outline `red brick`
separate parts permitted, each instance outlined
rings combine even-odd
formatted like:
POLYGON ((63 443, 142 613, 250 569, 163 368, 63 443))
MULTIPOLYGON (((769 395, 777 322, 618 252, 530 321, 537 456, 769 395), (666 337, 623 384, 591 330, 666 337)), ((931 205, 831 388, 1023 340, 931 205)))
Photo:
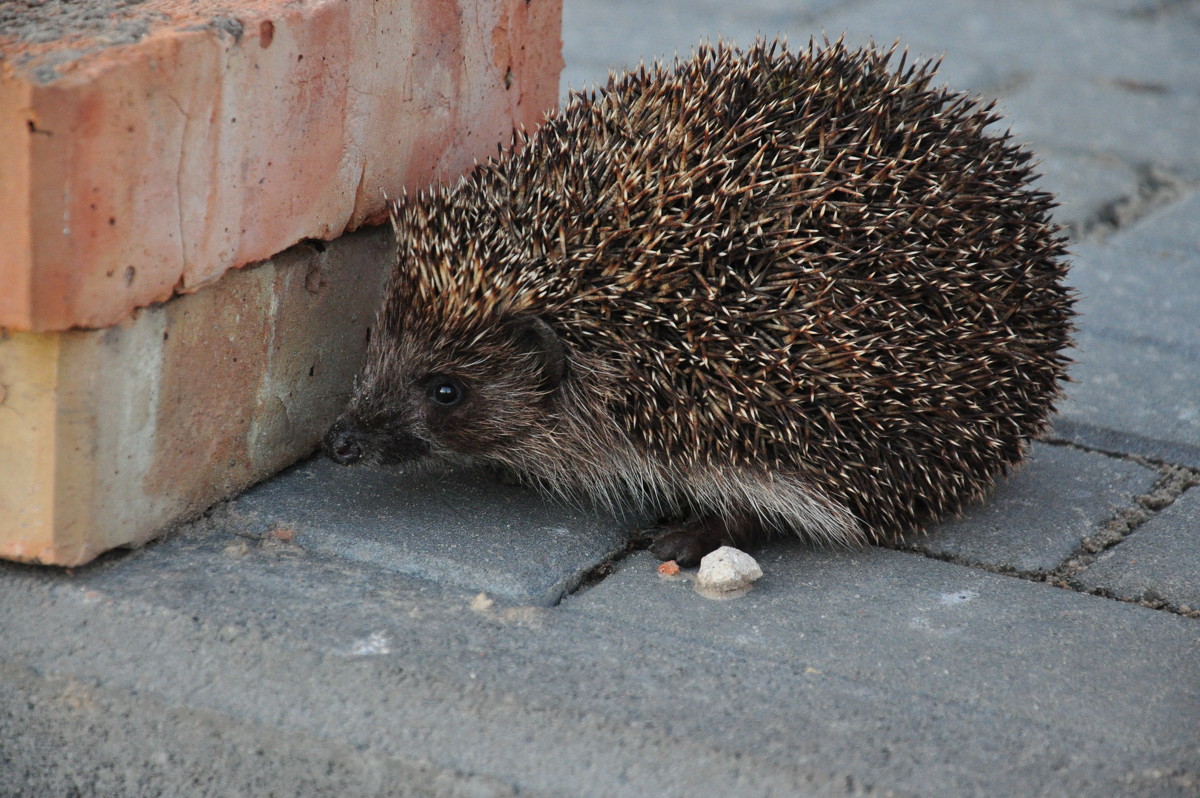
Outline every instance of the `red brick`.
POLYGON ((20 19, 0 8, 0 252, 0 558, 59 565, 78 565, 115 546, 139 544, 311 452, 345 400, 394 250, 386 229, 341 234, 382 216, 385 196, 455 177, 510 138, 513 125, 534 126, 555 103, 561 59, 560 0, 256 0, 239 2, 83 0, 28 6, 20 19), (293 246, 297 241, 333 238, 325 247, 293 246))
MULTIPOLYGON (((260 0, 236 3, 151 1, 121 8, 127 16, 85 25, 46 44, 32 34, 56 19, 32 19, 0 42, 0 234, 0 328, 41 331, 112 325, 138 308, 214 282, 228 269, 268 257, 305 238, 330 239, 380 216, 385 195, 455 177, 508 138, 514 124, 533 126, 555 102, 561 61, 560 0, 374 0, 260 0), (115 35, 127 22, 145 23, 149 32, 140 37, 115 35)), ((75 6, 101 6, 104 0, 85 0, 75 6)))

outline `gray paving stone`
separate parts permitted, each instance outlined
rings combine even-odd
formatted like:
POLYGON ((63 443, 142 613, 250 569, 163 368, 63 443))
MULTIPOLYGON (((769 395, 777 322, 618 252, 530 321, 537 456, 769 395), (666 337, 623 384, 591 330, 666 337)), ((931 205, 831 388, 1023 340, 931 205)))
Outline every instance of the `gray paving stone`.
POLYGON ((552 605, 592 569, 623 548, 632 520, 620 520, 591 511, 547 503, 526 488, 501 484, 495 477, 478 471, 406 474, 396 470, 340 467, 319 456, 281 476, 260 485, 229 504, 229 511, 248 534, 263 537, 275 529, 293 530, 295 544, 308 551, 372 565, 398 573, 431 579, 528 603, 552 605))
POLYGON ((473 591, 407 577, 370 565, 313 554, 266 539, 247 542, 239 525, 213 520, 169 541, 68 574, 0 564, 0 765, 18 795, 58 795, 87 784, 118 785, 110 794, 496 795, 665 796, 902 795, 1186 795, 1200 776, 1195 727, 1200 718, 1200 638, 1191 619, 890 551, 831 552, 781 545, 762 554, 766 577, 744 598, 716 603, 657 576, 648 554, 630 558, 601 584, 550 609, 472 602, 473 591))
POLYGON ((1085 234, 1099 222, 1106 221, 1106 214, 1114 204, 1135 194, 1138 189, 1138 172, 1133 167, 1115 156, 1076 151, 1064 151, 1039 145, 1036 150, 1037 168, 1043 175, 1039 182, 1040 187, 1054 194, 1060 204, 1054 214, 1056 222, 1070 229, 1075 238, 1085 234))
MULTIPOLYGON (((1173 734, 1189 735, 1200 710, 1200 680, 1176 687, 1180 714, 1154 697, 1148 712, 1136 709, 1136 696, 1113 696, 1101 705, 1079 688, 1086 684, 1141 678, 1141 655, 1130 648, 1110 649, 1116 629, 1104 627, 1106 617, 1124 631, 1144 622, 1174 627, 1180 636, 1162 649, 1182 656, 1200 646, 1200 623, 1162 612, 1125 617, 1120 603, 1087 601, 1091 596, 879 548, 858 552, 816 550, 796 544, 776 544, 756 556, 765 574, 748 595, 724 602, 703 598, 685 581, 669 581, 656 576, 654 559, 643 553, 630 558, 603 583, 567 601, 566 609, 621 618, 629 628, 644 628, 667 639, 700 642, 735 659, 794 660, 829 675, 841 675, 878 686, 939 694, 948 699, 976 702, 980 711, 1003 708, 1002 714, 1043 720, 1042 709, 1052 705, 1073 716, 1081 728, 1101 731, 1109 713, 1125 715, 1126 733, 1146 733, 1164 743, 1173 734), (1028 702, 1013 699, 1018 684, 1028 702), (1081 682, 1071 683, 1070 673, 1080 674, 1081 682)), ((1199 662, 1187 665, 1187 673, 1200 673, 1199 662)))
POLYGON ((1092 333, 1085 330, 1077 333, 1078 361, 1072 368, 1067 400, 1060 404, 1061 415, 1053 421, 1054 437, 1104 451, 1136 454, 1171 463, 1200 468, 1200 425, 1197 420, 1197 396, 1200 391, 1200 351, 1194 346, 1169 346, 1157 341, 1122 336, 1117 332, 1092 333))
POLYGON ((1165 164, 1192 178, 1200 177, 1200 152, 1194 147, 1194 120, 1200 117, 1200 61, 1194 58, 1197 29, 1168 15, 1144 16, 1108 13, 1099 8, 1089 14, 1077 3, 1022 0, 973 0, 948 4, 932 0, 897 3, 874 2, 847 6, 818 18, 821 25, 831 32, 847 31, 850 41, 900 42, 922 55, 946 54, 940 76, 950 85, 1001 97, 1000 107, 1018 139, 1032 142, 1036 151, 1043 148, 1115 154, 1130 162, 1165 164))
MULTIPOLYGON (((1120 640, 1139 625, 1133 618, 1117 621, 1120 629, 1107 626, 1113 605, 1082 604, 1077 594, 926 560, 905 559, 894 553, 805 552, 796 546, 780 546, 757 557, 766 574, 749 595, 722 604, 698 596, 687 583, 653 585, 653 561, 640 555, 592 591, 569 600, 568 607, 620 618, 629 626, 643 626, 650 635, 674 643, 698 643, 737 662, 792 661, 824 677, 842 677, 880 689, 880 704, 890 701, 891 690, 938 696, 947 703, 967 702, 978 718, 990 718, 998 730, 974 739, 974 745, 1004 760, 1003 728, 1016 716, 1057 725, 1092 734, 1114 733, 1125 740, 1166 731, 1189 759, 1196 751, 1194 730, 1200 717, 1200 688, 1194 663, 1170 680, 1184 683, 1177 708, 1158 703, 1162 681, 1152 660, 1162 654, 1181 664, 1200 641, 1193 621, 1181 623, 1177 642, 1138 651, 1120 640), (1154 651, 1147 672, 1135 674, 1146 651, 1154 651), (1142 696, 1121 695, 1127 688, 1142 696)), ((1038 764, 1017 780, 1029 778, 1028 787, 993 781, 987 794, 1020 794, 1026 789, 1064 795, 1093 793, 1043 773, 1038 764)), ((905 783, 931 795, 959 794, 940 785, 905 783)), ((867 749, 881 741, 867 732, 860 742, 867 749)), ((946 747, 948 728, 938 723, 937 738, 946 747)), ((1056 741, 1046 753, 1054 760, 1062 751, 1056 741)), ((1132 763, 1139 755, 1127 750, 1118 756, 1132 763)), ((947 758, 956 756, 952 743, 942 751, 947 758)), ((1185 784, 1191 789, 1198 783, 1190 774, 1185 784)))
POLYGON ((1197 337, 1195 323, 1200 316, 1200 292, 1189 290, 1200 282, 1200 250, 1172 249, 1163 240, 1156 245, 1147 241, 1145 246, 1124 246, 1114 241, 1103 245, 1081 243, 1073 248, 1070 282, 1078 292, 1079 327, 1093 335, 1159 341, 1187 350, 1197 337))
POLYGON ((1036 76, 1004 97, 1002 105, 1016 135, 1034 142, 1036 146, 1082 148, 1115 154, 1134 163, 1152 163, 1165 166, 1188 180, 1200 180, 1200 151, 1195 147, 1194 122, 1200 115, 1200 96, 1194 91, 1158 90, 1153 83, 1140 84, 1136 78, 1128 85, 1091 78, 1077 78, 1046 74, 1036 76))
MULTIPOLYGON (((903 2, 874 2, 849 4, 819 17, 818 23, 833 35, 845 31, 851 41, 901 42, 912 50, 929 55, 945 53, 947 67, 964 75, 973 69, 981 75, 1010 76, 1052 75, 1064 94, 1069 87, 1061 82, 1071 75, 1083 81, 1119 82, 1195 94, 1200 87, 1200 66, 1193 57, 1195 45, 1195 31, 1170 20, 1084 12, 1074 3, 1031 0, 964 0, 949 4, 931 0, 907 0, 903 2)), ((990 90, 991 80, 969 84, 977 90, 990 90)), ((1009 80, 999 80, 993 85, 1004 85, 1009 80)))
MULTIPOLYGON (((1114 234, 1108 242, 1112 246, 1163 258, 1175 253, 1196 255, 1200 253, 1200 192, 1192 192, 1161 208, 1156 209, 1138 222, 1114 234)), ((1171 276, 1151 274, 1146 282, 1167 281, 1167 288, 1171 287, 1171 276)), ((1195 277, 1196 272, 1189 272, 1185 275, 1176 275, 1174 279, 1195 277)))
POLYGON ((1131 0, 1068 0, 1077 10, 1088 12, 1102 11, 1125 17, 1151 17, 1160 15, 1176 4, 1173 0, 1131 0))
POLYGON ((1075 578, 1077 582, 1087 588, 1104 590, 1110 595, 1126 600, 1164 601, 1176 608, 1200 609, 1200 490, 1192 488, 1159 515, 1149 521, 1116 546, 1105 552, 1089 567, 1075 578))
POLYGON ((1200 296, 1192 287, 1200 283, 1200 254, 1195 213, 1200 213, 1200 195, 1191 195, 1113 236, 1105 245, 1083 244, 1075 246, 1071 282, 1080 290, 1078 348, 1067 400, 1060 405, 1062 418, 1054 423, 1057 435, 1097 448, 1141 454, 1200 468, 1200 335, 1196 329, 1200 313, 1200 296))
POLYGON ((784 36, 798 46, 821 32, 811 24, 816 15, 840 5, 846 0, 755 0, 734 4, 717 0, 670 0, 666 2, 646 3, 639 0, 601 0, 597 2, 568 2, 564 4, 564 60, 563 87, 579 89, 606 79, 609 70, 620 71, 635 67, 640 62, 671 58, 677 53, 685 57, 700 41, 721 39, 747 45, 757 37, 784 36))
POLYGON ((970 508, 963 518, 952 520, 931 528, 926 536, 911 539, 914 549, 936 556, 950 558, 959 563, 1027 573, 1044 573, 1056 569, 1078 549, 1081 539, 1095 532, 1118 508, 1129 504, 1134 496, 1147 492, 1158 478, 1158 473, 1134 463, 1066 447, 1036 444, 1030 462, 997 487, 995 493, 984 504, 970 508))

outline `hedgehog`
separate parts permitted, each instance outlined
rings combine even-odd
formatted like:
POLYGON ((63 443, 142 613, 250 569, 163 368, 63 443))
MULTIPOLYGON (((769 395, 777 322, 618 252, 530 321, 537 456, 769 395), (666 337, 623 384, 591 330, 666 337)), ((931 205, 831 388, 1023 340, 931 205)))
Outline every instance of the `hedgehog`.
POLYGON ((797 534, 819 543, 889 543, 963 509, 1024 458, 1030 440, 1043 433, 1065 377, 1073 316, 1062 230, 1050 221, 1054 198, 1035 187, 1031 156, 996 127, 994 105, 934 84, 937 61, 909 62, 907 53, 812 40, 804 50, 761 39, 745 50, 721 42, 617 76, 598 88, 574 93, 560 111, 453 185, 437 187, 390 202, 397 258, 352 399, 323 442, 335 462, 491 464, 549 493, 662 519, 650 551, 688 566, 722 544, 746 548, 773 534, 797 534))

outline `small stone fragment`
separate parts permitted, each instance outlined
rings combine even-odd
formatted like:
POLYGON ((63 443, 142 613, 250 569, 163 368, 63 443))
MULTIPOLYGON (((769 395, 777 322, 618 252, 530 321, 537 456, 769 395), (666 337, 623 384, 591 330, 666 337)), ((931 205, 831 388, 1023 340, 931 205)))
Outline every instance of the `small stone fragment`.
POLYGON ((697 579, 697 587, 702 590, 718 592, 732 592, 748 587, 763 575, 761 568, 751 556, 740 550, 725 545, 702 558, 697 579))
POLYGON ((223 553, 230 557, 239 558, 247 556, 251 550, 249 544, 243 540, 238 540, 223 547, 223 553))
POLYGON ((669 560, 658 565, 657 570, 658 574, 664 576, 677 576, 680 571, 679 565, 673 560, 669 560))
POLYGON ((283 542, 290 542, 294 539, 295 533, 294 529, 287 527, 276 527, 271 530, 270 533, 276 539, 283 542))

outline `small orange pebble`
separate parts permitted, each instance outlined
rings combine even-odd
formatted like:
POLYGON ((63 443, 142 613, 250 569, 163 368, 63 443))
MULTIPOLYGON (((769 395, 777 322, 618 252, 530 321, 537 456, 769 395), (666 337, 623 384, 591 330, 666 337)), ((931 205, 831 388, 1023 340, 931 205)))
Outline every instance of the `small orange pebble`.
POLYGON ((680 568, 678 564, 673 560, 669 560, 657 566, 657 573, 664 576, 674 576, 679 574, 680 568))
POLYGON ((294 539, 295 532, 292 528, 277 528, 271 530, 271 535, 277 539, 284 542, 289 542, 294 539))

